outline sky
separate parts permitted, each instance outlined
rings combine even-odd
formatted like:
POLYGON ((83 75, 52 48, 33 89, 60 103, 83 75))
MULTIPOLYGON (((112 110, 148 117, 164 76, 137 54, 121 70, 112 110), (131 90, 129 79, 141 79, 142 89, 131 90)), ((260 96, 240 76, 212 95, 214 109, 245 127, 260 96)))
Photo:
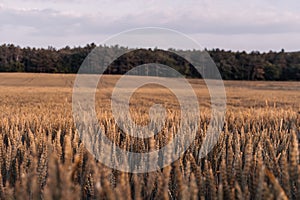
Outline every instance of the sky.
POLYGON ((183 33, 197 41, 200 45, 209 49, 216 48, 237 51, 260 51, 264 52, 285 50, 286 51, 300 51, 300 1, 296 0, 249 0, 187 0, 183 1, 173 0, 160 1, 148 0, 130 0, 126 1, 116 0, 0 0, 0 44, 11 43, 22 46, 39 47, 45 47, 52 46, 58 48, 66 46, 82 46, 93 42, 100 44, 109 37, 129 29, 145 27, 159 27, 173 29, 183 33))

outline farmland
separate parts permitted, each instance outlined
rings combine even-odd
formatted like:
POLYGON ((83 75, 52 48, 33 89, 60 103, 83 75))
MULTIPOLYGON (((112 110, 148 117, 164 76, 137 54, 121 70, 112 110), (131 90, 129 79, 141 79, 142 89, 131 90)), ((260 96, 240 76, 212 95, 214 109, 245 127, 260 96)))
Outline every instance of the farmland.
MULTIPOLYGON (((126 173, 111 169, 96 161, 86 149, 79 137, 72 116, 72 92, 75 75, 55 74, 0 74, 0 199, 138 199, 300 199, 300 175, 299 152, 300 118, 300 82, 270 82, 224 81, 227 98, 227 107, 224 129, 221 133, 217 144, 206 157, 198 159, 198 155, 210 116, 210 97, 204 82, 197 79, 189 79, 199 101, 200 113, 199 125, 195 141, 183 155, 171 165, 157 171, 141 174, 126 173)), ((110 100, 114 85, 120 76, 106 75, 101 79, 101 85, 96 92, 96 109, 99 122, 106 130, 106 135, 123 149, 129 149, 132 143, 136 142, 135 151, 150 151, 168 142, 169 136, 163 133, 153 139, 155 148, 146 141, 136 141, 116 128, 110 111, 111 100, 110 100)), ((165 125, 174 130, 180 105, 170 90, 151 84, 138 89, 131 98, 131 114, 137 123, 144 124, 149 120, 148 111, 153 103, 161 103, 170 111, 165 125)), ((176 134, 168 130, 171 135, 176 134)))

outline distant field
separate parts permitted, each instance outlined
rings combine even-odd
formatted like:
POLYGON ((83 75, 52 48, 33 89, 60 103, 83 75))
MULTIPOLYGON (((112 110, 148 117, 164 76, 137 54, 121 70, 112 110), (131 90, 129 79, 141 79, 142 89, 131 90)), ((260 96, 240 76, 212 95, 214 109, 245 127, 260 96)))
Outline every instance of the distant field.
MULTIPOLYGON (((198 154, 211 116, 209 95, 203 80, 190 79, 189 81, 194 89, 199 101, 200 109, 199 125, 195 140, 187 152, 171 165, 155 172, 143 174, 126 173, 111 169, 98 162, 88 153, 78 135, 72 115, 72 92, 75 75, 55 74, 0 74, 0 199, 289 199, 300 199, 300 166, 299 162, 300 114, 300 82, 264 82, 224 81, 227 97, 227 110, 225 118, 225 126, 221 133, 217 144, 205 158, 198 159, 198 154)), ((119 147, 128 151, 145 152, 154 150, 169 142, 176 133, 178 121, 188 119, 178 119, 179 104, 171 90, 153 84, 137 89, 130 100, 132 116, 136 123, 144 124, 149 121, 148 111, 153 103, 161 103, 169 110, 165 123, 165 129, 157 135, 147 140, 139 140, 129 136, 117 127, 110 111, 111 93, 119 76, 104 75, 96 95, 96 109, 99 122, 105 129, 105 134, 119 147)))
MULTIPOLYGON (((300 82, 292 82, 250 81, 224 81, 224 83, 227 95, 227 106, 236 108, 241 107, 263 107, 267 106, 299 109, 300 103, 300 82)), ((50 95, 59 96, 66 99, 70 102, 72 89, 76 75, 56 74, 33 74, 11 73, 13 74, 0 73, 0 95, 17 95, 21 97, 13 100, 27 101, 29 104, 34 98, 40 96, 37 94, 43 94, 47 93, 50 95)), ((188 79, 197 94, 200 105, 207 105, 209 101, 208 91, 203 80, 193 79, 188 79)), ((105 98, 101 92, 102 91, 107 90, 111 92, 116 82, 121 76, 115 75, 104 75, 102 79, 100 90, 100 97, 105 98)), ((145 96, 149 93, 154 93, 159 96, 165 96, 161 93, 168 92, 164 90, 156 90, 152 87, 144 87, 140 92, 145 96)), ((43 103, 49 102, 52 99, 45 96, 38 97, 43 99, 43 103)), ((105 97, 110 98, 110 95, 105 97)))

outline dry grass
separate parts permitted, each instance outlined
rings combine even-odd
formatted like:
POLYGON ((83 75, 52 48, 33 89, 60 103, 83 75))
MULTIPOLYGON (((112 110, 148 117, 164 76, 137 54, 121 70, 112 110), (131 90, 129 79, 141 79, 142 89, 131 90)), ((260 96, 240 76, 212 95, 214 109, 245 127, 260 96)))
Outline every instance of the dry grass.
MULTIPOLYGON (((300 133, 300 82, 239 82, 231 81, 225 82, 227 94, 227 110, 224 129, 215 148, 205 158, 198 160, 198 154, 210 116, 209 97, 204 83, 199 80, 189 80, 197 93, 201 108, 200 124, 196 139, 192 145, 179 160, 159 171, 145 174, 132 174, 110 169, 95 160, 85 149, 75 129, 72 117, 71 94, 74 75, 14 74, 0 74, 0 199, 164 199, 300 199, 299 137, 300 133)), ((133 117, 137 123, 145 123, 149 118, 147 112, 152 103, 163 103, 170 112, 166 124, 172 130, 176 124, 174 120, 178 114, 178 103, 169 89, 148 85, 136 91, 131 100, 133 117)), ((118 76, 105 76, 102 81, 105 88, 101 88, 97 94, 97 112, 100 123, 106 128, 106 133, 116 144, 125 149, 129 149, 133 140, 120 131, 115 125, 110 112, 110 94, 118 76)), ((136 141, 136 151, 148 151, 154 146, 148 141, 136 141)), ((163 134, 155 138, 156 148, 167 142, 168 137, 163 134)), ((169 130, 169 135, 176 134, 169 130)))

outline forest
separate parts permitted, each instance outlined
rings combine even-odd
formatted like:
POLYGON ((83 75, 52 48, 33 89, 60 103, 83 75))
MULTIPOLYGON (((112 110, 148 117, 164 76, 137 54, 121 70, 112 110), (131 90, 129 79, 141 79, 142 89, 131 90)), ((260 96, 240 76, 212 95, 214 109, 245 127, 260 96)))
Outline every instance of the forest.
MULTIPOLYGON (((207 51, 216 64, 224 80, 262 80, 285 81, 300 81, 300 52, 285 52, 283 48, 280 52, 270 51, 266 53, 262 53, 257 51, 248 52, 242 51, 235 52, 226 50, 217 49, 207 50, 207 51)), ((92 43, 82 47, 71 47, 67 46, 59 49, 50 46, 47 48, 22 47, 12 44, 4 44, 0 46, 0 72, 20 72, 43 73, 77 73, 82 63, 87 56, 97 45, 92 43)), ((183 58, 172 52, 159 49, 136 49, 121 56, 109 65, 105 73, 108 74, 124 74, 130 69, 139 65, 149 63, 160 63, 172 67, 188 78, 201 77, 193 65, 183 58)), ((114 46, 99 46, 98 50, 110 58, 126 47, 114 46)), ((192 58, 198 55, 199 50, 172 50, 192 58)), ((91 69, 90 73, 94 73, 91 69)))

